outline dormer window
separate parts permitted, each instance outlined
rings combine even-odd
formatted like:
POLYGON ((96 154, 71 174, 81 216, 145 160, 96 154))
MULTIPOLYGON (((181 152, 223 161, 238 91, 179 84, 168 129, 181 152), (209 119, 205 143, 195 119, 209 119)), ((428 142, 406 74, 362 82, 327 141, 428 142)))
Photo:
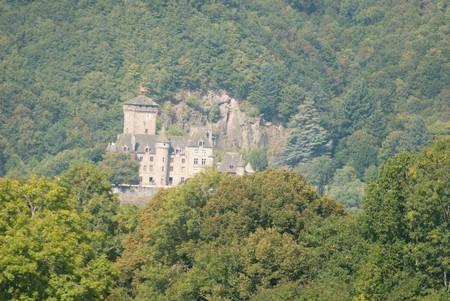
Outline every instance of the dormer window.
POLYGON ((201 139, 198 143, 198 145, 202 147, 203 145, 204 147, 204 141, 202 140, 201 139))
POLYGON ((145 151, 147 154, 150 150, 151 149, 147 146, 145 149, 145 151))

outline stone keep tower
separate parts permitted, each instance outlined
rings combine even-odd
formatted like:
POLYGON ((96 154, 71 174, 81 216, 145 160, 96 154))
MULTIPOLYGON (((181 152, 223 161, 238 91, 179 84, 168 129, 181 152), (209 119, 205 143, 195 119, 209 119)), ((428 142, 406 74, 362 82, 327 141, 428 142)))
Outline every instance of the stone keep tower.
POLYGON ((156 135, 156 119, 158 111, 158 104, 151 99, 143 95, 140 95, 125 102, 123 106, 124 118, 124 122, 123 133, 136 135, 137 134, 141 134, 156 135))

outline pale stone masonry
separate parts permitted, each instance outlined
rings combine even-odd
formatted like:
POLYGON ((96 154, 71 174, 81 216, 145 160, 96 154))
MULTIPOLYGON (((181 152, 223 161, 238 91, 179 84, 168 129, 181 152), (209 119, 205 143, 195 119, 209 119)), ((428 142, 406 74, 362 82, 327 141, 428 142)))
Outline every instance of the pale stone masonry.
POLYGON ((214 167, 213 152, 213 144, 212 133, 200 130, 194 131, 186 136, 167 136, 163 130, 160 135, 156 135, 156 122, 159 105, 143 94, 124 103, 123 107, 124 117, 123 133, 118 136, 116 142, 109 145, 107 150, 111 152, 128 152, 135 159, 140 161, 139 175, 140 185, 162 187, 177 185, 183 183, 197 173, 208 167, 214 167))

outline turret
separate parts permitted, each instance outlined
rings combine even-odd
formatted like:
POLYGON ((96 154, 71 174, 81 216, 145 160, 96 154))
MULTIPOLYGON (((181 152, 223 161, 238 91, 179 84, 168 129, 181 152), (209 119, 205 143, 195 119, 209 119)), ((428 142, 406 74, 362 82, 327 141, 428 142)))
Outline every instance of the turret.
POLYGON ((164 186, 168 185, 169 163, 170 158, 169 155, 170 143, 165 132, 165 129, 163 128, 160 135, 157 140, 155 147, 155 154, 156 180, 160 183, 156 183, 159 185, 164 186))

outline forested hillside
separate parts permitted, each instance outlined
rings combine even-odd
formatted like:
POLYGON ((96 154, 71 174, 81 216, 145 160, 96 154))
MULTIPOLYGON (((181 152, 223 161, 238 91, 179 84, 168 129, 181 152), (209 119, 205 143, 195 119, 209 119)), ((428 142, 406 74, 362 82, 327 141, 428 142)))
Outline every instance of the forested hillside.
POLYGON ((276 165, 298 168, 322 191, 327 190, 351 206, 358 206, 364 181, 375 173, 377 165, 401 150, 416 150, 429 143, 433 136, 449 134, 450 63, 448 2, 444 0, 382 1, 360 0, 283 0, 165 1, 160 0, 98 1, 20 1, 0 2, 0 175, 23 176, 30 172, 53 176, 66 169, 69 162, 82 158, 95 162, 100 160, 106 143, 112 140, 121 127, 121 101, 136 94, 139 83, 150 88, 150 95, 159 101, 173 101, 177 90, 207 91, 223 89, 241 101, 248 101, 256 107, 266 120, 279 122, 294 129, 283 154, 272 163, 276 165))

